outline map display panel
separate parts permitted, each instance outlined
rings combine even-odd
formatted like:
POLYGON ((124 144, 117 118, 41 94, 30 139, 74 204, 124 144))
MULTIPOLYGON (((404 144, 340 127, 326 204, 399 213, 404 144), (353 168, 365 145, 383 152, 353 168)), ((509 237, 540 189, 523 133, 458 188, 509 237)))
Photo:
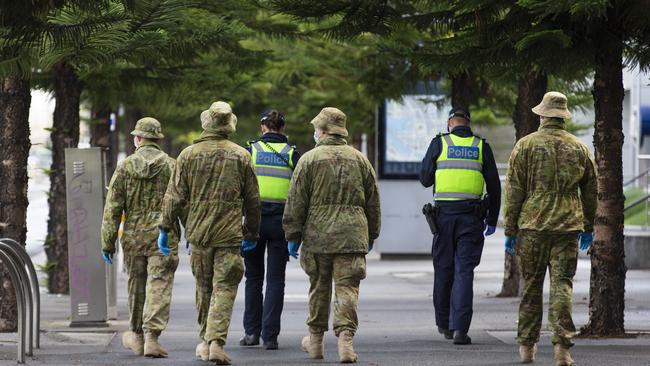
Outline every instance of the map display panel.
POLYGON ((405 178, 409 177, 414 178, 418 177, 421 162, 432 139, 440 132, 446 132, 447 126, 447 116, 450 106, 448 102, 444 101, 445 95, 404 95, 401 101, 385 100, 385 122, 383 131, 384 135, 383 175, 396 175, 405 178))

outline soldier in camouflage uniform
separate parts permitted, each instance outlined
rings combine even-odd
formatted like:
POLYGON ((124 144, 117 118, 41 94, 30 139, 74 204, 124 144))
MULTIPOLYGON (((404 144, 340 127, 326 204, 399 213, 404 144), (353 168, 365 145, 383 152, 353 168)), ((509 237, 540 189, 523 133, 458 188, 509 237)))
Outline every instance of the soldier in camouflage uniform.
POLYGON ((228 136, 235 132, 237 119, 226 102, 215 102, 201 116, 203 131, 199 139, 182 151, 177 160, 176 168, 165 194, 159 246, 165 249, 165 234, 179 219, 185 228, 186 239, 191 243, 191 268, 196 280, 196 298, 201 337, 203 341, 197 347, 197 356, 221 364, 230 364, 230 359, 223 349, 226 339, 238 286, 244 271, 243 259, 240 255, 243 238, 247 248, 254 247, 258 239, 261 213, 258 185, 250 155, 245 149, 228 140, 228 136), (242 227, 242 211, 245 218, 242 227))
POLYGON ((121 242, 124 253, 125 266, 128 274, 128 300, 130 323, 130 331, 123 334, 123 345, 137 354, 152 357, 167 357, 167 351, 158 344, 158 336, 166 327, 169 315, 174 274, 178 264, 177 247, 179 227, 175 225, 170 227, 174 246, 172 255, 165 257, 161 255, 156 244, 163 197, 174 167, 174 160, 161 150, 158 141, 163 138, 160 123, 153 118, 147 117, 139 120, 132 134, 137 147, 136 152, 119 163, 110 183, 104 211, 101 237, 104 260, 111 265, 121 218, 124 213, 125 219, 121 242))
POLYGON ((596 171, 592 157, 587 147, 565 129, 564 119, 570 118, 566 96, 557 92, 548 92, 541 103, 532 110, 540 117, 541 125, 538 131, 523 138, 516 145, 509 161, 506 188, 505 224, 506 250, 512 254, 518 253, 524 284, 524 290, 519 310, 518 337, 522 362, 529 363, 534 361, 542 322, 544 278, 548 267, 551 281, 549 318, 556 365, 574 365, 568 350, 572 345, 571 338, 577 333, 572 320, 572 281, 576 270, 579 240, 580 249, 587 249, 591 246, 597 194, 596 171))
POLYGON ((324 347, 323 334, 327 331, 333 280, 335 287, 334 317, 333 324, 335 334, 338 338, 339 357, 342 363, 357 362, 357 357, 352 346, 352 339, 358 327, 357 308, 360 281, 366 276, 366 254, 372 249, 373 241, 379 236, 380 222, 380 207, 378 189, 374 170, 366 157, 346 143, 346 115, 338 109, 329 107, 323 109, 311 122, 315 129, 316 148, 306 153, 300 160, 293 175, 283 220, 290 255, 297 259, 301 242, 300 264, 310 279, 308 328, 310 333, 302 342, 303 349, 313 358, 323 358, 324 347))

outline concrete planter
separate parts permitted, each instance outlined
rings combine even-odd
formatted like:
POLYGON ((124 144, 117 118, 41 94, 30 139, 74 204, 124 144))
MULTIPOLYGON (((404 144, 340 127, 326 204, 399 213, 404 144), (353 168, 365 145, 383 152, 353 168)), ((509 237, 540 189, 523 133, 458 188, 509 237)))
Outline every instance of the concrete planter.
POLYGON ((625 261, 628 269, 650 269, 650 228, 636 227, 626 227, 625 232, 625 261))

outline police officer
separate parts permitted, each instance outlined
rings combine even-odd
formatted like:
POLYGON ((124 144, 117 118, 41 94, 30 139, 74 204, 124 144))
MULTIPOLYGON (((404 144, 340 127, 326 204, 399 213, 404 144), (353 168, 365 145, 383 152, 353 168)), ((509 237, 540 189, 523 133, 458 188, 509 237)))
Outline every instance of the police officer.
POLYGON ((120 223, 123 213, 125 218, 123 235, 121 241, 124 254, 124 262, 128 277, 128 302, 130 330, 124 333, 122 339, 124 347, 132 350, 135 354, 150 357, 167 357, 167 352, 158 342, 159 335, 166 327, 169 317, 173 281, 178 262, 177 249, 179 225, 170 225, 171 255, 162 256, 156 244, 158 222, 161 214, 163 196, 173 170, 175 161, 160 149, 159 142, 164 136, 159 122, 149 116, 137 121, 135 128, 131 133, 134 137, 135 153, 119 163, 109 185, 104 212, 101 233, 102 248, 104 260, 111 265, 120 223))
POLYGON ((510 157, 506 186, 506 200, 504 212, 505 246, 509 254, 518 254, 524 286, 519 311, 517 339, 520 345, 520 356, 523 363, 534 362, 541 328, 543 311, 543 286, 547 268, 550 276, 549 324, 553 333, 552 340, 554 347, 555 365, 560 366, 572 366, 574 362, 569 352, 576 330, 572 318, 572 282, 576 271, 578 252, 578 238, 580 249, 587 250, 592 244, 592 235, 597 203, 597 191, 596 170, 591 154, 586 145, 566 130, 565 119, 571 118, 566 96, 558 92, 549 92, 544 95, 542 102, 531 110, 540 117, 540 127, 538 131, 523 138, 517 143, 510 157))
POLYGON ((229 140, 229 135, 235 132, 237 119, 228 103, 219 101, 212 104, 209 109, 201 112, 202 135, 180 153, 163 201, 162 219, 158 241, 158 246, 163 253, 167 253, 167 231, 180 220, 186 229, 185 235, 191 246, 191 268, 196 280, 196 301, 202 342, 196 346, 196 355, 205 361, 211 361, 221 365, 228 365, 231 361, 224 349, 238 286, 245 270, 240 253, 255 247, 259 236, 260 213, 259 190, 250 154, 243 148, 229 140))
POLYGON ((280 330, 284 296, 286 266, 289 257, 282 227, 282 217, 288 193, 290 180, 299 158, 299 154, 293 146, 289 144, 286 136, 283 132, 285 128, 285 117, 282 112, 273 109, 263 113, 260 120, 261 128, 263 134, 261 138, 250 142, 249 146, 258 181, 260 192, 262 218, 260 230, 260 237, 255 247, 245 253, 244 257, 246 282, 245 286, 244 337, 240 339, 240 346, 251 346, 258 345, 261 334, 266 349, 273 350, 278 348, 277 340, 280 330), (267 254, 266 291, 264 297, 262 293, 265 270, 265 254, 267 254))
POLYGON ((323 109, 311 122, 314 127, 317 146, 302 157, 293 176, 283 220, 290 256, 298 258, 298 248, 302 245, 299 262, 310 280, 308 325, 310 334, 302 339, 302 347, 313 359, 322 359, 324 351, 324 333, 328 328, 333 280, 335 297, 333 320, 334 333, 338 338, 338 350, 340 363, 352 363, 358 360, 353 348, 353 340, 358 324, 357 309, 360 281, 366 277, 366 254, 372 249, 373 241, 379 236, 380 222, 380 208, 378 188, 373 168, 366 157, 347 143, 346 115, 337 108, 328 107, 323 109))
POLYGON ((498 219, 501 196, 501 190, 498 172, 490 146, 482 139, 473 135, 470 125, 470 112, 463 108, 453 108, 448 115, 448 133, 438 135, 432 141, 422 162, 420 180, 425 187, 435 186, 433 198, 438 212, 437 219, 438 233, 434 237, 432 252, 434 268, 434 289, 433 300, 438 331, 448 339, 453 339, 454 344, 471 344, 471 338, 467 335, 472 317, 473 287, 474 269, 480 262, 484 241, 484 235, 493 235, 498 219), (485 185, 489 200, 485 206, 482 201, 485 185))

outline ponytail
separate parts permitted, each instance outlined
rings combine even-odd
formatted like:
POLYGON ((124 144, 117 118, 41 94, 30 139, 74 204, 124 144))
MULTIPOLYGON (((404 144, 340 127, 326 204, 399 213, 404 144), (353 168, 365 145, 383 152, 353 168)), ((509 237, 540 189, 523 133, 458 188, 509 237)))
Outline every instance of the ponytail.
POLYGON ((263 113, 261 118, 260 123, 265 126, 269 129, 273 131, 280 131, 284 128, 285 124, 285 119, 284 115, 280 110, 272 109, 264 113, 263 113))

